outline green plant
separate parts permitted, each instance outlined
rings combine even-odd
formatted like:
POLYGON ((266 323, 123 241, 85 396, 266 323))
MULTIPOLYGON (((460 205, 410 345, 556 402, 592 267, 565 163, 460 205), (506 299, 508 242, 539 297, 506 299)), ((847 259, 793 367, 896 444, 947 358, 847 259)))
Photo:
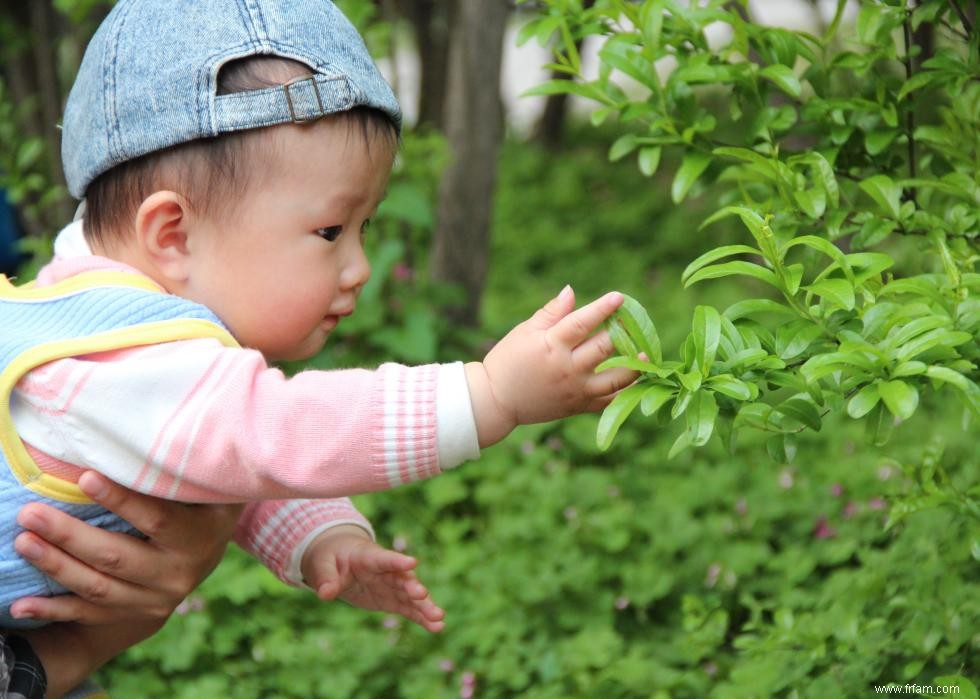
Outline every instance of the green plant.
POLYGON ((610 329, 620 355, 605 366, 631 366, 644 374, 640 382, 617 397, 599 424, 598 443, 607 448, 626 416, 638 406, 646 416, 687 422, 670 453, 705 444, 717 430, 731 444, 743 426, 770 432, 769 451, 778 461, 791 462, 800 430, 819 430, 829 411, 864 420, 875 444, 885 444, 896 421, 909 420, 930 388, 953 389, 974 419, 980 416, 976 361, 980 355, 980 276, 974 271, 978 255, 980 83, 980 35, 954 2, 861 2, 853 37, 842 35, 843 1, 822 36, 756 25, 746 19, 747 3, 706 2, 690 7, 663 0, 634 3, 610 0, 586 8, 581 2, 546 1, 548 11, 525 27, 522 36, 545 40, 557 33, 555 68, 580 79, 547 81, 531 93, 569 92, 598 102, 594 124, 616 115, 629 130, 610 147, 611 160, 635 153, 643 175, 655 174, 663 151, 680 150, 683 158, 670 187, 675 204, 713 180, 725 205, 703 222, 702 227, 738 218, 751 240, 714 247, 691 262, 680 277, 684 286, 731 275, 747 276, 769 295, 737 301, 724 310, 699 305, 677 359, 665 359, 654 324, 640 305, 629 299, 610 329), (585 81, 575 39, 601 35, 599 77, 585 81), (922 56, 910 37, 927 26, 940 38, 934 56, 922 56), (704 91, 723 91, 730 105, 727 124, 704 104, 704 91), (706 26, 724 24, 732 39, 719 49, 708 44, 706 26), (677 66, 664 78, 657 62, 670 56, 677 66), (617 77, 625 75, 641 87, 628 94, 617 77))

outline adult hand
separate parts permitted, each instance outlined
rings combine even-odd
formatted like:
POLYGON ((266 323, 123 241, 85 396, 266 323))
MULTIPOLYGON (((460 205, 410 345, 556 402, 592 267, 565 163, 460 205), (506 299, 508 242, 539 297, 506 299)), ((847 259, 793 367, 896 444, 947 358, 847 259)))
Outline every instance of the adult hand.
POLYGON ((24 506, 17 517, 18 523, 27 530, 16 538, 15 549, 35 566, 74 593, 49 598, 31 597, 16 601, 10 611, 17 617, 102 625, 125 621, 154 620, 162 623, 178 605, 217 565, 233 532, 241 510, 241 505, 187 505, 143 495, 127 489, 94 472, 85 472, 78 484, 92 500, 122 517, 146 535, 147 539, 101 530, 38 502, 24 506))

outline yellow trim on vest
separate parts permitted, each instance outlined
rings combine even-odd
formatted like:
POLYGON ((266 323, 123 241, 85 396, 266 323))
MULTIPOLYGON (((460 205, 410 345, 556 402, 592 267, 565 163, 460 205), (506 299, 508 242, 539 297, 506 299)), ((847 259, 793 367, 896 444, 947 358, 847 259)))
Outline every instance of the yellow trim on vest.
MULTIPOLYGON (((191 339, 214 338, 230 348, 240 346, 225 329, 210 321, 201 319, 175 319, 149 323, 114 330, 87 337, 64 340, 39 345, 17 356, 0 374, 0 448, 6 457, 12 472, 25 487, 39 494, 59 501, 86 505, 92 502, 77 485, 42 471, 30 456, 15 430, 10 413, 10 397, 14 387, 21 377, 38 366, 57 359, 139 346, 191 339)), ((53 286, 27 290, 27 294, 44 293, 34 298, 56 298, 60 295, 47 293, 51 288, 72 293, 97 286, 116 285, 129 286, 164 293, 153 282, 141 283, 138 275, 123 273, 84 273, 53 286), (87 278, 79 284, 66 283, 83 277, 87 278), (84 281, 95 283, 85 287, 84 281)), ((6 293, 11 287, 5 278, 0 277, 0 296, 11 296, 6 293), (6 281, 8 289, 2 289, 6 281)), ((14 287, 15 295, 22 298, 20 287, 14 287)))
POLYGON ((158 293, 166 293, 161 287, 147 277, 134 273, 118 271, 93 271, 81 273, 51 285, 36 287, 33 282, 15 286, 6 276, 0 275, 0 298, 11 298, 21 301, 48 300, 67 296, 94 288, 119 286, 140 289, 158 293))

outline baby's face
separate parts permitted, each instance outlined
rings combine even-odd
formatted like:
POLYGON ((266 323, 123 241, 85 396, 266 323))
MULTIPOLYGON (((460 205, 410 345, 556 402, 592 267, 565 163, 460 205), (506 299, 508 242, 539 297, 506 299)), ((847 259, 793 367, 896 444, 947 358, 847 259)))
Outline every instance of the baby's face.
POLYGON ((395 153, 380 137, 369 145, 356 124, 326 120, 312 125, 276 127, 274 156, 261 164, 269 170, 260 174, 241 201, 232 206, 232 219, 209 221, 192 254, 193 264, 191 297, 211 307, 243 346, 258 349, 270 360, 307 358, 317 353, 340 321, 355 310, 358 294, 370 276, 370 267, 362 246, 362 232, 383 197, 395 153))

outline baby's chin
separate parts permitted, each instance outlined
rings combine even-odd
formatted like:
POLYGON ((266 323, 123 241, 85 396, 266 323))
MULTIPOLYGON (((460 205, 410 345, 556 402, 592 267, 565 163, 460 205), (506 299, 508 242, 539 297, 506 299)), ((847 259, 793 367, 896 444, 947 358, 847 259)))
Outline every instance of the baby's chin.
POLYGON ((317 337, 311 337, 305 342, 298 346, 289 348, 278 347, 265 350, 261 350, 267 361, 271 362, 290 361, 302 361, 310 359, 317 355, 324 347, 329 336, 329 333, 323 333, 317 337))

